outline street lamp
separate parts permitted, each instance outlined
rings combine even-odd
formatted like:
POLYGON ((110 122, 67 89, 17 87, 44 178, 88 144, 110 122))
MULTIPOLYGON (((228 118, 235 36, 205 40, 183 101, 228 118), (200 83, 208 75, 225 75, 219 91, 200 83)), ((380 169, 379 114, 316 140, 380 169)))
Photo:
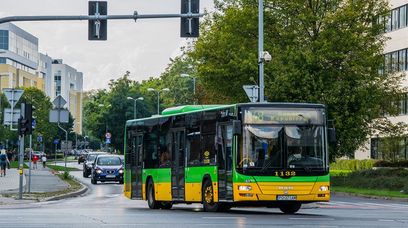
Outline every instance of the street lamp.
POLYGON ((138 97, 140 98, 135 99, 131 97, 127 97, 128 100, 134 100, 134 119, 137 119, 137 100, 143 101, 145 99, 142 97, 138 97))
POLYGON ((148 88, 147 91, 154 92, 158 93, 157 94, 157 115, 160 115, 160 92, 169 91, 171 90, 168 88, 164 88, 160 90, 157 90, 152 88, 148 88))
POLYGON ((193 81, 193 88, 194 102, 192 103, 196 104, 195 100, 196 94, 196 77, 192 76, 188 74, 182 74, 179 76, 183 77, 187 77, 192 79, 193 81))

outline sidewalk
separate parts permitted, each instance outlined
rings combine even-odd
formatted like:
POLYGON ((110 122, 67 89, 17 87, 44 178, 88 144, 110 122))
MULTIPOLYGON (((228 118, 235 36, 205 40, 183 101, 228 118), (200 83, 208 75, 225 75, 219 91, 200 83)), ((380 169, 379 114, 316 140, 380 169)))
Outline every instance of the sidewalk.
MULTIPOLYGON (((18 170, 16 169, 7 169, 6 172, 7 175, 2 177, 0 177, 0 194, 5 193, 9 193, 14 191, 15 189, 18 193, 19 183, 19 177, 18 170)), ((25 185, 25 175, 23 175, 23 185, 25 185)))
MULTIPOLYGON (((69 185, 63 181, 57 176, 53 174, 49 168, 43 168, 42 165, 38 164, 38 169, 33 169, 31 172, 31 193, 39 193, 54 192, 64 190, 70 187, 69 185)), ((6 194, 15 194, 19 192, 19 175, 17 169, 8 169, 6 177, 0 177, 0 205, 4 204, 8 204, 19 201, 11 198, 2 197, 6 194)), ((23 179, 24 177, 23 185, 24 183, 23 193, 28 193, 28 180, 29 170, 24 168, 24 172, 23 179)), ((28 202, 25 200, 18 203, 24 202, 28 202)))

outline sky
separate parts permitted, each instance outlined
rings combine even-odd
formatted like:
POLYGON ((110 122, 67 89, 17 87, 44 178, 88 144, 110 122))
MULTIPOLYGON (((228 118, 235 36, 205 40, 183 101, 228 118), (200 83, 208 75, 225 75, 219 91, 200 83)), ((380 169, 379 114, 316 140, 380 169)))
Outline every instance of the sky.
MULTIPOLYGON (((124 75, 126 71, 130 71, 130 78, 139 81, 153 77, 158 77, 164 70, 172 58, 180 54, 180 48, 189 41, 184 38, 180 38, 180 19, 143 19, 136 22, 132 20, 108 20, 107 41, 88 41, 88 21, 52 21, 30 22, 13 22, 19 27, 39 38, 39 51, 55 59, 63 59, 64 63, 73 67, 84 74, 84 90, 107 88, 110 80, 119 78, 124 75)), ((0 18, 8 16, 63 15, 88 15, 88 0, 0 0, 0 18)), ((139 14, 172 13, 180 13, 180 0, 108 0, 108 15, 132 15, 136 10, 139 14)), ((213 0, 200 0, 200 12, 213 10, 213 0)))

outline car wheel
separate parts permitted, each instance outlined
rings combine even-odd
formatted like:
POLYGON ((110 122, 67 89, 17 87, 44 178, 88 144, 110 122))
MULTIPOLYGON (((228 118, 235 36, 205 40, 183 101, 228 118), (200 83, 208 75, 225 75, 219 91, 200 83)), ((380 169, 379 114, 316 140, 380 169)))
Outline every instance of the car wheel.
POLYGON ((97 180, 93 177, 92 176, 91 183, 95 185, 97 184, 97 180))
POLYGON ((280 209, 283 213, 288 214, 295 214, 301 207, 301 203, 289 203, 287 204, 283 204, 279 206, 280 209))
POLYGON ((154 185, 152 180, 150 180, 148 184, 147 199, 149 208, 152 209, 158 209, 160 208, 160 204, 155 199, 154 189, 154 185))
POLYGON ((220 210, 221 208, 219 203, 215 203, 214 200, 214 193, 212 184, 210 180, 208 178, 204 183, 202 190, 202 202, 204 211, 209 212, 215 212, 220 210))
POLYGON ((121 180, 120 179, 119 184, 124 184, 124 182, 125 181, 121 180))
POLYGON ((84 170, 83 172, 83 177, 87 178, 88 176, 86 172, 84 170))

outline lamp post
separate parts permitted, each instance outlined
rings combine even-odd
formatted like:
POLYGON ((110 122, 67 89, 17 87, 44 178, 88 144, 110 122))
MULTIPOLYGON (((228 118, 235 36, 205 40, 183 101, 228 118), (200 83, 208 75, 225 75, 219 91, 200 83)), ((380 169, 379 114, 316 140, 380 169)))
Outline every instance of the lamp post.
POLYGON ((160 115, 160 92, 169 91, 171 90, 168 88, 164 88, 160 90, 158 90, 151 88, 146 89, 151 92, 156 92, 157 94, 157 115, 160 115))
POLYGON ((136 99, 131 97, 127 97, 128 100, 134 100, 134 119, 137 119, 137 100, 143 101, 145 99, 142 97, 136 98, 136 99))
POLYGON ((192 79, 193 83, 193 88, 194 102, 192 103, 196 104, 195 98, 196 96, 196 77, 192 76, 188 74, 182 74, 179 76, 183 77, 187 77, 192 79))

